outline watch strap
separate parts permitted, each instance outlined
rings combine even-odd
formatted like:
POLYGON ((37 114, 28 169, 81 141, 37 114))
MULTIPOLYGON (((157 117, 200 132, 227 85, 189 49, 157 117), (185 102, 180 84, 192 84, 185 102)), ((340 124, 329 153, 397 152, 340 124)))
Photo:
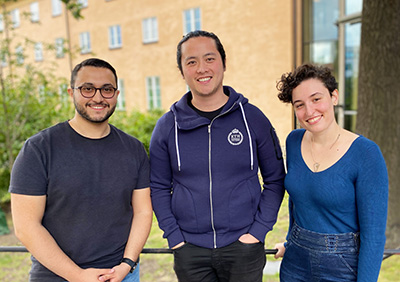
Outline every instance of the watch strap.
POLYGON ((121 263, 125 263, 129 265, 131 267, 130 272, 131 274, 134 271, 137 266, 137 265, 139 262, 139 257, 138 260, 136 262, 128 258, 122 258, 120 262, 121 263))

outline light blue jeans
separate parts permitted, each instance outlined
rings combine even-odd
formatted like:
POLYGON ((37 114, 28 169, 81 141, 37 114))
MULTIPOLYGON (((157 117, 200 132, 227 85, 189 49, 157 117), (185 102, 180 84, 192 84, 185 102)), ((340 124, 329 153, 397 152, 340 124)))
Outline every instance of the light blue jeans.
MULTIPOLYGON (((128 275, 121 281, 124 282, 139 282, 140 280, 139 275, 139 271, 140 273, 139 268, 140 264, 138 264, 134 271, 132 273, 128 273, 128 275)), ((69 281, 64 281, 67 282, 69 281)))
POLYGON ((134 271, 132 273, 128 273, 128 275, 121 281, 124 282, 139 282, 140 280, 139 275, 139 271, 140 273, 139 268, 140 264, 138 264, 134 271))
POLYGON ((321 282, 333 281, 338 282, 346 282, 357 281, 358 252, 359 250, 359 236, 357 233, 325 234, 310 231, 302 228, 294 223, 286 246, 286 250, 281 264, 280 277, 280 282, 312 282, 316 281, 321 282))

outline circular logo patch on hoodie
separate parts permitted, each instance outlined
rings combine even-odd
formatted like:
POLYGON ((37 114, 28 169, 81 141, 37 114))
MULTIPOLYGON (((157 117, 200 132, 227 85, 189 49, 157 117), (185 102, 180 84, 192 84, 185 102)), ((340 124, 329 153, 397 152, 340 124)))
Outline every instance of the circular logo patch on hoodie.
POLYGON ((243 139, 243 135, 239 130, 235 128, 229 133, 228 138, 227 137, 229 143, 232 145, 240 145, 242 143, 243 139))

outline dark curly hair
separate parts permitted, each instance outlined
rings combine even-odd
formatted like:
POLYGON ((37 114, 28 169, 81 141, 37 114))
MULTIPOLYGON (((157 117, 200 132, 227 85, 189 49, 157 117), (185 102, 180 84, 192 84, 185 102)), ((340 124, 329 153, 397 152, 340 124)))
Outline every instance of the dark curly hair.
POLYGON ((295 88, 302 82, 309 79, 314 78, 320 80, 325 86, 329 91, 332 96, 333 91, 337 89, 338 85, 334 76, 329 68, 324 66, 319 66, 312 64, 308 63, 302 65, 294 70, 293 72, 283 74, 278 82, 276 86, 279 92, 277 97, 283 102, 288 103, 292 103, 292 93, 295 88))

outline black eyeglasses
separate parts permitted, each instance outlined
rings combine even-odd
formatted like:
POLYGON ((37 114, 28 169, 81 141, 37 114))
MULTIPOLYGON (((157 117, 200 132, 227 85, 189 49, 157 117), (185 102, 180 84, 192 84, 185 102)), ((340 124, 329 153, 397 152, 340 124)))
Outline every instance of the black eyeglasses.
POLYGON ((100 88, 97 88, 93 86, 87 86, 83 85, 85 86, 76 87, 72 89, 79 89, 80 92, 82 96, 86 98, 90 98, 94 97, 98 89, 103 98, 108 99, 109 99, 113 98, 117 89, 118 88, 116 88, 112 86, 104 86, 100 88))

